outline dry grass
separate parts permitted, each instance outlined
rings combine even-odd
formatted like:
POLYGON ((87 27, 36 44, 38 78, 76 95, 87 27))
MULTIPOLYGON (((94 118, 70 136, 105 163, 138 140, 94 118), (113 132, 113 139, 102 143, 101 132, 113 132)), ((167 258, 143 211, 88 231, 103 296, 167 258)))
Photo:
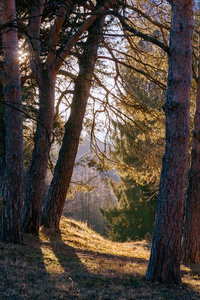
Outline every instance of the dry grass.
POLYGON ((25 235, 25 245, 22 246, 0 243, 0 299, 85 299, 89 300, 102 299, 183 299, 200 299, 200 265, 182 265, 183 282, 180 286, 172 285, 164 285, 156 283, 148 283, 144 278, 148 262, 150 245, 145 241, 140 242, 118 243, 114 243, 100 236, 90 229, 85 224, 64 218, 61 220, 61 233, 41 230, 39 239, 29 235, 25 235))

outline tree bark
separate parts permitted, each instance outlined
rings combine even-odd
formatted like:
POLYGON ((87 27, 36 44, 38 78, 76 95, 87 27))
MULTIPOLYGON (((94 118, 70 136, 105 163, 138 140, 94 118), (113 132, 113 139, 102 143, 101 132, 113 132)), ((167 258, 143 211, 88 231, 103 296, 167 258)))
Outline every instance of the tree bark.
POLYGON ((59 157, 55 169, 54 174, 42 214, 41 221, 41 225, 48 228, 52 227, 58 229, 60 220, 64 205, 68 188, 70 183, 77 151, 84 117, 88 98, 92 81, 97 54, 98 49, 101 37, 104 20, 104 16, 101 16, 91 25, 88 31, 89 36, 85 45, 85 49, 80 60, 80 70, 75 85, 74 94, 69 118, 65 126, 65 132, 63 142, 59 153, 59 157))
MULTIPOLYGON (((36 134, 35 135, 35 142, 31 165, 28 176, 28 181, 24 206, 24 218, 23 223, 24 227, 24 231, 38 236, 39 228, 41 207, 44 188, 44 184, 50 147, 51 134, 54 117, 53 109, 55 94, 55 85, 56 75, 64 60, 70 52, 70 51, 83 33, 98 16, 92 14, 66 44, 62 52, 58 57, 56 54, 56 49, 59 39, 60 32, 71 1, 63 2, 58 12, 57 17, 50 33, 49 46, 50 49, 45 64, 42 63, 40 57, 40 29, 45 0, 34 0, 31 13, 30 23, 28 28, 31 39, 29 45, 31 69, 39 87, 39 99, 40 103, 36 134)), ((100 12, 103 12, 117 1, 112 0, 103 5, 100 6, 100 12)))
POLYGON ((42 199, 44 190, 44 186, 51 143, 51 139, 53 123, 54 119, 54 108, 55 86, 55 71, 45 70, 41 70, 40 76, 39 93, 39 101, 40 105, 38 118, 37 121, 37 127, 34 139, 35 142, 31 165, 29 170, 26 191, 24 206, 23 217, 23 223, 24 231, 36 235, 38 235, 40 223, 40 218, 42 206, 42 199))
POLYGON ((191 164, 189 174, 189 183, 187 193, 186 212, 184 232, 183 241, 183 260, 187 262, 198 263, 200 262, 200 220, 199 222, 200 214, 200 32, 199 35, 199 43, 198 74, 197 85, 196 106, 196 110, 194 120, 194 127, 192 144, 191 159, 191 164))
MULTIPOLYGON (((22 225, 22 217, 23 193, 22 189, 23 183, 23 131, 22 108, 22 101, 19 62, 18 59, 18 33, 16 28, 8 27, 1 31, 4 56, 4 81, 5 111, 6 146, 6 158, 5 181, 5 186, 2 221, 2 241, 23 244, 22 225)), ((0 9, 1 24, 5 24, 7 23, 16 19, 15 0, 1 0, 0 9)))
POLYGON ((55 88, 56 78, 56 71, 49 57, 55 56, 54 49, 58 39, 59 35, 67 10, 64 2, 61 6, 54 24, 52 27, 49 42, 50 52, 48 53, 46 63, 42 63, 40 55, 41 55, 40 42, 40 32, 43 10, 44 10, 45 0, 34 0, 31 10, 31 16, 28 28, 30 37, 29 46, 31 70, 37 83, 39 91, 39 111, 37 119, 37 126, 34 138, 34 147, 31 164, 28 174, 23 214, 23 224, 24 232, 30 233, 38 236, 39 231, 41 210, 42 210, 42 199, 44 190, 44 186, 47 168, 50 149, 54 116, 55 88))
POLYGON ((5 175, 6 157, 6 152, 5 137, 6 133, 5 132, 5 124, 4 120, 5 112, 5 105, 3 105, 4 98, 3 93, 3 86, 0 82, 0 99, 2 102, 2 104, 0 106, 0 198, 3 194, 4 187, 5 181, 5 175))
POLYGON ((181 250, 181 244, 183 225, 183 212, 188 160, 189 136, 189 114, 190 92, 192 69, 192 42, 193 20, 193 12, 194 2, 190 0, 179 1, 175 0, 172 3, 172 15, 171 20, 170 43, 168 82, 166 102, 164 107, 166 118, 166 142, 165 153, 163 158, 162 167, 156 222, 154 231, 150 258, 146 275, 147 280, 154 281, 159 281, 165 283, 179 283, 181 280, 180 270, 181 250))

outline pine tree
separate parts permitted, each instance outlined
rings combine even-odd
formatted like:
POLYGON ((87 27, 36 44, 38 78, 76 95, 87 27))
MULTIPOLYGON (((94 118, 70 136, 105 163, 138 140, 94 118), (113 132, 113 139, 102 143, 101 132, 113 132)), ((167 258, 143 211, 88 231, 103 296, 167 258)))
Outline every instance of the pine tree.
MULTIPOLYGON (((154 225, 156 208, 157 190, 157 174, 159 177, 159 166, 157 170, 153 162, 149 161, 148 153, 155 150, 156 143, 154 143, 154 138, 151 142, 150 133, 146 133, 146 139, 144 132, 141 132, 141 128, 137 128, 132 124, 122 124, 118 122, 115 126, 115 134, 113 135, 114 147, 111 152, 111 156, 112 160, 115 160, 115 166, 119 169, 117 173, 121 182, 110 182, 118 202, 117 207, 112 207, 106 210, 101 210, 102 213, 108 224, 107 229, 108 236, 114 240, 124 241, 128 239, 144 238, 145 234, 149 231, 152 235, 154 225), (151 163, 151 169, 149 164, 149 163, 151 163)), ((140 125, 141 127, 143 122, 143 130, 145 122, 140 119, 140 125)))

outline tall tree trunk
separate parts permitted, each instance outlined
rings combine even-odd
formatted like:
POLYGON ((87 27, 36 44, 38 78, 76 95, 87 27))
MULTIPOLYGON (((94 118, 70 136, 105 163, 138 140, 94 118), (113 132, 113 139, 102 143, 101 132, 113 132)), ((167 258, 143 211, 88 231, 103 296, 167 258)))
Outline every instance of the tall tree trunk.
POLYGON ((104 16, 101 16, 91 25, 88 31, 89 36, 85 45, 85 49, 80 60, 80 70, 75 85, 74 94, 69 118, 65 126, 65 132, 63 142, 59 153, 59 157, 56 165, 54 174, 42 214, 41 220, 41 224, 46 227, 59 228, 59 224, 65 201, 67 192, 71 179, 72 174, 77 151, 84 117, 88 98, 92 81, 97 54, 98 49, 101 37, 104 20, 104 16))
MULTIPOLYGON (((8 242, 23 243, 22 226, 22 217, 23 193, 22 189, 23 183, 23 131, 22 108, 22 101, 21 90, 20 73, 18 57, 18 35, 17 28, 5 28, 2 32, 2 42, 4 54, 4 93, 6 106, 5 111, 6 146, 6 159, 5 182, 4 202, 3 206, 2 229, 2 240, 8 242)), ((0 4, 0 10, 1 24, 6 24, 6 23, 16 19, 15 0, 2 0, 0 4)))
POLYGON ((168 84, 166 102, 164 107, 166 118, 166 145, 163 160, 157 211, 157 215, 153 238, 150 258, 146 275, 147 280, 154 281, 159 281, 165 283, 179 283, 181 280, 180 270, 181 250, 181 244, 183 225, 183 211, 188 159, 189 137, 189 114, 190 92, 192 69, 192 42, 193 20, 193 10, 194 2, 190 0, 175 0, 170 2, 172 3, 172 13, 170 37, 170 48, 168 78, 168 84))
MULTIPOLYGON (((49 142, 51 138, 51 131, 53 120, 53 115, 50 111, 53 110, 55 82, 56 73, 59 69, 75 44, 83 33, 98 16, 93 15, 86 19, 85 23, 80 26, 80 27, 66 44, 61 52, 57 57, 56 53, 56 49, 59 42, 59 38, 64 20, 73 1, 64 1, 58 11, 56 19, 51 29, 49 41, 49 46, 50 50, 48 53, 45 64, 41 63, 40 52, 40 29, 41 23, 45 0, 34 0, 32 6, 29 27, 31 40, 29 44, 30 60, 31 69, 39 87, 39 96, 41 104, 40 107, 37 127, 37 131, 35 135, 35 144, 32 163, 29 173, 29 177, 26 192, 24 211, 24 231, 37 235, 39 231, 40 214, 42 197, 44 189, 44 182, 47 166, 47 158, 49 154, 49 142), (48 115, 48 119, 42 116, 44 115, 48 115), (45 139, 45 144, 42 143, 45 139), (45 125, 46 130, 43 129, 45 125)), ((113 0, 111 1, 106 1, 102 3, 97 14, 104 12, 117 1, 113 0)))
POLYGON ((0 82, 0 101, 2 101, 0 105, 0 233, 1 231, 2 216, 3 206, 3 197, 5 181, 5 175, 6 159, 6 155, 5 136, 5 124, 4 120, 5 112, 5 106, 3 103, 4 99, 3 90, 3 86, 0 82))
MULTIPOLYGON (((46 174, 50 148, 52 130, 54 118, 55 85, 56 77, 56 72, 52 64, 47 65, 42 63, 40 55, 40 33, 43 10, 44 10, 45 0, 34 0, 31 9, 31 15, 28 27, 30 36, 29 46, 30 62, 31 69, 38 86, 39 92, 39 112, 37 120, 37 126, 34 138, 34 147, 31 164, 28 174, 23 215, 23 223, 24 231, 38 236, 40 222, 40 218, 42 206, 42 200, 44 189, 44 185, 46 174)), ((59 27, 57 23, 53 26, 59 31, 59 27)), ((60 18, 64 21, 64 15, 60 14, 60 18)))
POLYGON ((24 214, 23 223, 24 231, 38 236, 40 222, 40 218, 42 206, 42 199, 44 190, 44 186, 50 149, 52 129, 53 125, 54 117, 54 109, 55 87, 55 71, 50 72, 45 69, 41 71, 39 82, 39 101, 40 105, 36 132, 34 138, 35 143, 32 158, 32 160, 28 176, 24 206, 24 214))
POLYGON ((2 104, 0 104, 0 198, 3 194, 5 179, 5 173, 6 159, 6 155, 5 136, 5 124, 4 120, 5 112, 5 106, 3 103, 4 99, 3 92, 3 86, 0 82, 0 99, 2 102, 2 104))
POLYGON ((183 242, 183 261, 189 261, 195 263, 200 262, 200 200, 200 32, 199 34, 199 49, 198 74, 197 85, 196 106, 196 110, 194 120, 194 128, 192 144, 191 160, 191 164, 189 174, 189 184, 187 192, 186 214, 185 221, 184 233, 183 242))

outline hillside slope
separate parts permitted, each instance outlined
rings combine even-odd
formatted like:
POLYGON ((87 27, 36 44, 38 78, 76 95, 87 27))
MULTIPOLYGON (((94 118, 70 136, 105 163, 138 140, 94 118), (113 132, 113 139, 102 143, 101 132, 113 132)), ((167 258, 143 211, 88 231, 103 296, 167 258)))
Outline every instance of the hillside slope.
POLYGON ((191 299, 200 299, 200 265, 187 266, 182 264, 183 284, 179 286, 168 286, 160 284, 146 282, 144 278, 148 262, 150 245, 145 241, 139 242, 115 243, 105 239, 90 229, 83 223, 77 222, 63 217, 61 223, 61 232, 40 231, 40 239, 29 235, 25 235, 25 245, 22 246, 9 244, 0 243, 0 299, 85 299, 89 300, 102 299, 191 299))

